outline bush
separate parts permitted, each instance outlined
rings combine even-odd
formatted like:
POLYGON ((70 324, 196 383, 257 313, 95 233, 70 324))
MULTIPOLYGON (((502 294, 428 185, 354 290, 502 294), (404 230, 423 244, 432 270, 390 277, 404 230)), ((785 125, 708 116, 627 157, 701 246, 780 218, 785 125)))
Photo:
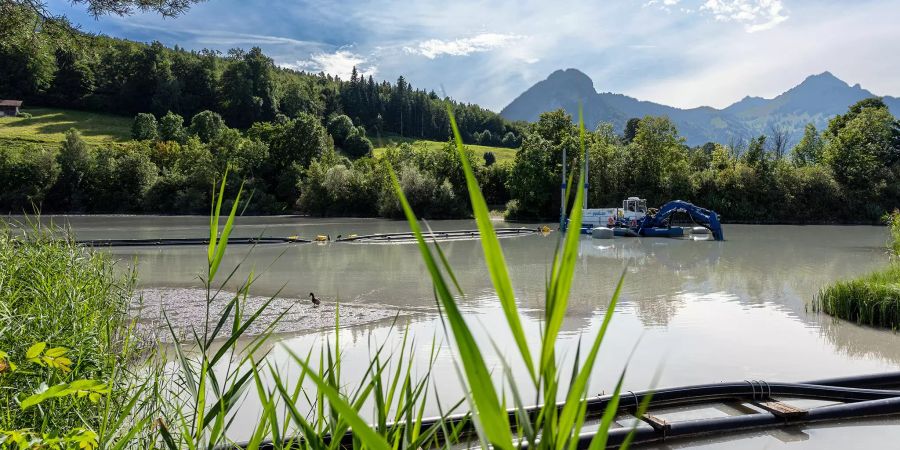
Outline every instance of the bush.
POLYGON ((346 155, 352 158, 359 158, 370 154, 374 147, 370 140, 363 135, 355 131, 349 135, 342 147, 346 155))
POLYGON ((131 133, 133 139, 138 140, 154 140, 158 138, 157 121, 154 115, 149 113, 140 113, 135 116, 132 126, 131 133))
POLYGON ((517 138, 516 135, 511 132, 507 132, 504 136, 501 141, 501 146, 511 148, 518 148, 521 144, 521 139, 517 138))
POLYGON ((56 182, 59 172, 59 166, 56 160, 55 152, 48 148, 37 146, 27 146, 23 148, 11 148, 4 146, 0 146, 0 209, 16 213, 28 213, 40 210, 49 191, 56 182))
POLYGON ((486 202, 490 205, 503 205, 510 200, 509 192, 506 186, 511 170, 511 166, 507 163, 494 164, 487 167, 480 173, 481 177, 480 183, 486 202))
POLYGON ((185 138, 185 133, 183 127, 184 121, 183 117, 170 111, 166 115, 161 118, 158 125, 158 129, 159 139, 163 141, 169 141, 182 142, 185 138))
POLYGON ((51 209, 65 211, 80 211, 84 207, 85 195, 83 182, 85 175, 90 168, 91 162, 88 147, 76 130, 72 129, 66 133, 66 138, 61 147, 56 159, 60 169, 60 173, 49 196, 50 203, 52 203, 51 209))
POLYGON ((483 154, 484 163, 485 167, 489 167, 493 165, 496 161, 496 157, 493 152, 489 151, 483 154))
POLYGON ((352 120, 347 115, 337 115, 328 121, 327 128, 328 132, 332 137, 336 145, 342 148, 345 142, 355 130, 352 120))
POLYGON ((895 209, 893 212, 885 216, 885 221, 889 227, 890 235, 888 246, 892 259, 896 260, 900 259, 900 209, 895 209))
POLYGON ((197 136, 203 143, 208 143, 219 137, 226 127, 225 122, 219 114, 211 111, 206 110, 197 114, 191 119, 190 134, 197 136))

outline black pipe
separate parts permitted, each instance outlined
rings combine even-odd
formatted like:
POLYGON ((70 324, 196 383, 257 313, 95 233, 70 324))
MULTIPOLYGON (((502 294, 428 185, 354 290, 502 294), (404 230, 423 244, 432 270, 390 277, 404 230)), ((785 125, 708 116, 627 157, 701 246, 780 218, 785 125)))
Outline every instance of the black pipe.
MULTIPOLYGON (((647 396, 651 394, 650 407, 688 405, 713 401, 754 400, 766 400, 773 396, 852 402, 843 406, 862 405, 873 410, 880 407, 880 415, 900 413, 900 390, 869 389, 851 386, 900 386, 900 372, 885 373, 811 381, 803 383, 770 383, 763 381, 749 381, 708 384, 621 393, 619 403, 619 411, 634 411, 647 396)), ((722 418, 706 419, 668 424, 663 436, 653 428, 643 427, 635 430, 635 442, 650 442, 664 438, 778 425, 786 423, 787 419, 768 413, 722 418)), ((421 424, 421 430, 443 423, 449 426, 472 420, 467 413, 445 417, 424 419, 421 424)), ((587 415, 595 418, 603 413, 612 396, 606 395, 587 399, 587 415)), ((841 411, 859 411, 853 409, 828 411, 811 416, 812 411, 820 411, 823 407, 809 410, 799 421, 806 422, 809 417, 821 417, 816 420, 831 420, 827 414, 832 414, 834 419, 867 416, 841 415, 841 411)), ((631 430, 630 428, 610 429, 609 446, 619 445, 631 430)), ((586 448, 594 434, 587 433, 579 437, 580 444, 584 443, 586 448)), ((521 412, 511 408, 507 413, 513 424, 521 412)), ((525 413, 531 415, 537 414, 542 406, 527 407, 525 413)), ((259 448, 268 449, 274 447, 270 441, 259 448)), ((351 440, 353 435, 348 432, 341 440, 351 440)), ((474 427, 470 425, 465 431, 471 432, 474 427)), ((561 408, 564 403, 559 403, 556 407, 561 408)), ((867 414, 874 414, 867 409, 867 414)), ((397 426, 390 423, 388 427, 397 426)))
MULTIPOLYGON (((371 240, 391 239, 392 241, 398 238, 415 239, 415 235, 411 232, 396 232, 394 233, 380 233, 351 237, 340 239, 336 242, 349 242, 371 240)), ((479 234, 479 230, 451 230, 447 231, 423 231, 423 237, 427 238, 455 236, 470 236, 479 234)), ((517 228, 496 228, 494 231, 499 235, 530 233, 534 233, 538 230, 522 227, 517 228)))
MULTIPOLYGON (((111 239, 75 240, 75 244, 93 247, 123 247, 208 245, 209 238, 147 238, 143 239, 111 239)), ((314 241, 297 237, 234 237, 229 239, 229 245, 252 244, 310 243, 314 241)), ((383 233, 339 239, 335 242, 350 242, 364 240, 412 240, 416 238, 411 232, 399 232, 397 233, 383 233)), ((453 230, 422 233, 427 238, 435 238, 450 239, 460 237, 470 237, 478 234, 478 230, 453 230)), ((495 230, 499 236, 533 233, 537 230, 525 228, 500 228, 495 230)))
MULTIPOLYGON (((880 416, 900 414, 900 397, 889 398, 818 407, 807 410, 803 415, 796 418, 780 417, 770 413, 763 413, 726 417, 682 421, 669 423, 664 430, 657 430, 650 427, 636 428, 633 440, 634 444, 645 444, 678 438, 693 437, 706 434, 743 431, 802 423, 811 423, 838 420, 868 418, 880 416)), ((613 447, 621 445, 631 431, 630 427, 609 430, 607 441, 608 445, 613 447)), ((584 433, 579 438, 578 448, 588 448, 595 433, 584 433)))
MULTIPOLYGON (((76 240, 75 244, 93 247, 117 247, 140 246, 162 246, 209 245, 209 238, 149 238, 147 239, 109 239, 87 240, 76 240)), ((293 237, 238 237, 228 239, 229 245, 252 244, 307 243, 312 241, 293 237)))

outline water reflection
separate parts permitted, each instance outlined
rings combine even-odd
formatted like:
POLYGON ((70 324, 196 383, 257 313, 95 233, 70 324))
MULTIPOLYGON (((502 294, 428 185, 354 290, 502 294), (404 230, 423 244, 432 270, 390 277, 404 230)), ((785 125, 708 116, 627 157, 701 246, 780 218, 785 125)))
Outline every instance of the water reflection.
MULTIPOLYGON (((626 385, 634 390, 646 388, 659 370, 662 387, 727 380, 758 379, 793 381, 893 370, 900 366, 900 338, 893 332, 856 326, 808 311, 807 305, 820 287, 837 279, 850 277, 881 267, 888 261, 883 249, 887 231, 878 227, 728 225, 726 242, 654 239, 581 240, 569 311, 556 347, 569 357, 596 332, 621 272, 627 266, 627 276, 616 316, 602 348, 591 392, 610 391, 636 343, 641 342, 632 359, 626 385)), ((403 330, 416 337, 416 364, 424 364, 434 339, 443 349, 434 369, 443 399, 457 399, 462 395, 434 300, 431 282, 414 245, 329 244, 325 245, 284 245, 232 248, 221 270, 242 264, 238 279, 253 270, 262 277, 254 284, 254 294, 302 298, 309 292, 358 307, 404 311, 392 333, 393 318, 344 328, 340 332, 348 373, 367 361, 373 344, 399 345, 403 330)), ((500 352, 487 351, 485 356, 492 367, 500 367, 501 357, 519 370, 514 342, 508 332, 485 267, 479 241, 460 241, 441 244, 466 294, 460 302, 479 342, 495 342, 500 352)), ((545 237, 536 235, 501 240, 530 342, 536 344, 543 313, 544 290, 559 233, 545 237)), ((170 247, 109 250, 126 263, 137 261, 142 288, 201 287, 198 275, 207 263, 202 248, 170 247)), ((54 218, 72 225, 81 238, 191 237, 204 235, 207 223, 204 217, 91 217, 54 218)), ((240 218, 235 235, 301 236, 406 231, 406 223, 375 219, 240 218)), ((303 354, 335 336, 333 330, 278 335, 281 342, 268 348, 270 359, 288 374, 298 373, 290 363, 285 347, 303 354)), ((842 448, 829 428, 803 428, 813 438, 791 444, 817 448, 842 448)), ((727 442, 728 446, 754 448, 790 441, 790 436, 761 433, 744 440, 727 442)), ((473 228, 471 221, 431 222, 435 230, 473 228)), ((240 418, 253 423, 256 412, 250 399, 240 418)), ((848 430, 853 443, 866 442, 866 433, 848 430)), ((726 440, 711 440, 700 445, 723 446, 726 440)), ((324 309, 302 313, 323 314, 324 309)))
MULTIPOLYGON (((627 276, 619 308, 623 348, 629 348, 641 335, 660 336, 660 348, 641 348, 650 357, 643 368, 651 372, 668 347, 696 366, 678 369, 697 374, 698 383, 712 377, 757 372, 785 379, 819 378, 813 367, 840 376, 900 362, 900 339, 891 332, 858 327, 810 312, 807 306, 822 285, 883 266, 887 260, 883 248, 887 232, 881 227, 851 226, 763 226, 727 225, 727 242, 640 238, 636 239, 593 240, 586 237, 580 242, 578 263, 564 332, 568 337, 591 333, 606 308, 619 276, 627 265, 627 276), (792 355, 776 365, 765 357, 779 353, 792 355), (755 362, 754 368, 734 359, 735 353, 755 362)), ((232 248, 223 265, 233 267, 243 261, 238 279, 253 270, 262 277, 255 283, 255 294, 301 298, 310 293, 363 307, 384 305, 412 312, 424 331, 439 331, 431 282, 414 245, 377 245, 332 243, 325 245, 282 245, 232 248)), ((546 237, 535 235, 501 240, 523 316, 536 325, 542 318, 544 290, 559 233, 546 237)), ((206 264, 204 249, 185 247, 109 250, 126 262, 137 260, 142 287, 200 287, 198 274, 206 264)), ((81 238, 203 236, 207 222, 205 217, 87 217, 49 218, 72 225, 81 238)), ((234 235, 300 236, 406 231, 404 222, 364 219, 313 219, 292 217, 240 218, 234 235)), ((441 244, 466 294, 460 302, 473 321, 502 321, 502 316, 492 315, 497 305, 478 241, 460 241, 441 244)), ((442 221, 429 224, 435 230, 473 228, 472 221, 442 221)), ((364 335, 387 326, 382 323, 351 328, 352 332, 364 335)), ((496 226, 520 226, 500 222, 496 226)))

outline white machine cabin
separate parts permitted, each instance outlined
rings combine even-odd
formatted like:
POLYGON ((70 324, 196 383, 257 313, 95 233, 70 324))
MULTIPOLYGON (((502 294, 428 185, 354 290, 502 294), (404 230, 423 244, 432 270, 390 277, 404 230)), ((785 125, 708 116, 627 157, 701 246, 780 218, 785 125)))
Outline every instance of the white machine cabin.
POLYGON ((605 208, 585 209, 583 212, 583 226, 598 227, 605 226, 609 226, 615 223, 620 219, 625 219, 629 224, 632 220, 638 221, 647 215, 648 209, 646 199, 641 199, 637 197, 629 197, 623 201, 621 208, 605 208))

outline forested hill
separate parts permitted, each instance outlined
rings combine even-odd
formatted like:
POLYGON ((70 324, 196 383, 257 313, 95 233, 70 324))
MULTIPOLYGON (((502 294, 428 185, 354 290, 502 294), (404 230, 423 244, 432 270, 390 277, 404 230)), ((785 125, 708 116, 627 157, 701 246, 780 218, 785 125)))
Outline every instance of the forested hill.
MULTIPOLYGON (((810 76, 794 87, 771 99, 748 97, 724 109, 705 107, 682 109, 637 99, 621 94, 597 91, 592 80, 576 68, 556 71, 524 92, 500 112, 508 120, 535 121, 541 113, 561 108, 577 118, 578 105, 582 103, 586 124, 591 128, 602 122, 610 122, 620 134, 629 119, 647 116, 667 116, 675 123, 689 145, 701 145, 707 142, 727 143, 737 141, 747 141, 755 136, 769 134, 776 130, 787 137, 791 143, 798 143, 807 124, 812 123, 818 129, 825 129, 830 119, 847 110, 850 105, 876 95, 858 85, 851 86, 828 72, 810 76)), ((900 98, 883 97, 883 101, 897 117, 900 112, 900 98)))
POLYGON ((38 34, 26 27, 19 31, 20 36, 5 36, 0 45, 0 98, 24 99, 27 106, 50 106, 128 115, 149 112, 159 117, 170 111, 189 118, 206 109, 220 113, 230 127, 247 128, 255 122, 274 121, 279 114, 292 118, 304 111, 325 120, 339 114, 346 114, 372 137, 383 134, 396 134, 406 137, 446 141, 450 135, 446 104, 451 102, 465 142, 487 145, 516 147, 521 141, 521 129, 492 112, 476 105, 460 103, 414 87, 401 76, 394 84, 354 75, 347 81, 323 73, 313 74, 280 68, 258 48, 248 50, 234 49, 225 54, 209 51, 191 51, 167 48, 158 42, 147 44, 106 37, 77 34, 66 36, 38 34))

